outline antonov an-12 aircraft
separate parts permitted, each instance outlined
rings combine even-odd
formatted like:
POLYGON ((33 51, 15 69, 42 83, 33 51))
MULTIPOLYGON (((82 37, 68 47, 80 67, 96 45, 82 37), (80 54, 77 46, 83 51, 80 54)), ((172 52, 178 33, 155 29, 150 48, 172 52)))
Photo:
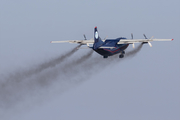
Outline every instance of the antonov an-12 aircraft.
POLYGON ((111 55, 119 54, 119 58, 123 58, 125 53, 124 49, 125 50, 129 45, 130 44, 132 44, 133 49, 135 47, 134 43, 141 43, 143 44, 148 43, 151 48, 152 46, 153 45, 149 42, 156 41, 171 41, 174 39, 153 39, 153 35, 150 39, 147 38, 145 34, 144 35, 145 39, 133 39, 133 34, 131 34, 132 39, 127 39, 123 37, 121 37, 114 39, 107 39, 107 36, 103 41, 99 36, 99 34, 96 26, 94 29, 94 39, 87 40, 85 34, 84 36, 85 40, 76 40, 60 41, 51 41, 51 43, 65 43, 63 42, 76 43, 82 45, 87 45, 87 47, 92 49, 105 58, 108 58, 108 56, 113 56, 111 55))

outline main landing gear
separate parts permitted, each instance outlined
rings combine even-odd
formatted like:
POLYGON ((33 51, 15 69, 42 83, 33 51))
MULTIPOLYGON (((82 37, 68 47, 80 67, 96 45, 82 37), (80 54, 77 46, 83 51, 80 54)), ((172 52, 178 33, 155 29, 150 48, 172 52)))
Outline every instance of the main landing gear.
POLYGON ((125 53, 125 51, 122 51, 120 55, 119 54, 119 58, 123 58, 125 53))
POLYGON ((103 58, 108 58, 108 56, 103 56, 103 58))
POLYGON ((123 58, 124 56, 124 54, 120 54, 119 57, 119 58, 123 58))

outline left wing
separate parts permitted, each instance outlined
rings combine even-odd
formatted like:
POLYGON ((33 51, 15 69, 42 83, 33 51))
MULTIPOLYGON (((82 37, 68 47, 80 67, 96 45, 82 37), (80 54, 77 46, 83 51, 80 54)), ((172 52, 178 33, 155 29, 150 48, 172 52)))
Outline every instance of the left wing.
POLYGON ((171 41, 174 39, 122 39, 116 44, 131 44, 135 43, 146 42, 159 41, 171 41))
POLYGON ((149 42, 156 41, 171 41, 174 39, 122 39, 116 44, 133 44, 133 49, 134 47, 134 43, 148 43, 151 48, 152 46, 153 45, 149 42))

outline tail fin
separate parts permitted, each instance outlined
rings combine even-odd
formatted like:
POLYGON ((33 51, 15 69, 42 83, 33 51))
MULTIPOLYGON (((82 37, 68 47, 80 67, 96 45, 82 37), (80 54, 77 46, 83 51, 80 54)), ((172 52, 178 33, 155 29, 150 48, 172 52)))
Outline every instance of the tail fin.
POLYGON ((94 30, 94 40, 93 49, 96 49, 100 47, 103 43, 103 42, 99 36, 98 33, 97 27, 95 27, 94 30))

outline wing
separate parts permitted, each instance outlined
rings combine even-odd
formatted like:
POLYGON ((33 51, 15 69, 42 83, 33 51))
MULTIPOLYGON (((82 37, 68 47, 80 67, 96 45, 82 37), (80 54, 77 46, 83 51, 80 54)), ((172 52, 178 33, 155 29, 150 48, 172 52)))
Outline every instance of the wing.
POLYGON ((156 41, 171 41, 174 39, 122 39, 116 44, 133 44, 133 49, 134 47, 134 43, 148 43, 151 48, 152 46, 153 45, 149 42, 156 41))
POLYGON ((92 39, 88 40, 75 40, 61 41, 51 41, 51 43, 67 43, 65 42, 71 43, 75 43, 83 45, 88 44, 86 45, 90 44, 94 44, 94 40, 92 39))
POLYGON ((139 43, 143 43, 144 41, 144 43, 148 42, 157 41, 171 41, 174 39, 124 39, 120 40, 117 44, 128 44, 139 43))

